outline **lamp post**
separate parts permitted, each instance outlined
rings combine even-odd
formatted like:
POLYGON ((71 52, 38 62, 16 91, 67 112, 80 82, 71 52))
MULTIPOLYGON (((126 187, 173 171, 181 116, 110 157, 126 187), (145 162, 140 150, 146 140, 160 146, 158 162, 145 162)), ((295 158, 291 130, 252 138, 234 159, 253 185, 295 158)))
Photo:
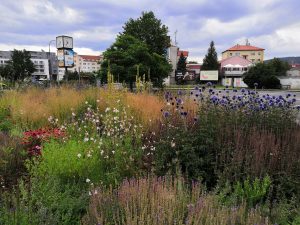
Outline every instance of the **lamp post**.
POLYGON ((56 40, 50 40, 49 43, 49 47, 48 51, 49 49, 48 53, 49 65, 49 70, 50 84, 51 86, 52 74, 51 62, 50 53, 50 46, 52 42, 56 42, 56 40))

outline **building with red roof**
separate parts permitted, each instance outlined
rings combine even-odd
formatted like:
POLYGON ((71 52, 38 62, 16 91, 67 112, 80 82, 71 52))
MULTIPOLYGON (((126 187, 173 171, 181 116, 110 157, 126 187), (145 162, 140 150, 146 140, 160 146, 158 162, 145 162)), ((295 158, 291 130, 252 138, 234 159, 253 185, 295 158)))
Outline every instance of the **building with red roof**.
POLYGON ((103 56, 99 55, 77 55, 76 53, 74 62, 75 64, 75 69, 79 72, 92 72, 90 73, 97 72, 99 69, 100 71, 100 65, 103 58, 103 56))
POLYGON ((189 53, 188 51, 178 50, 177 52, 177 56, 180 57, 181 55, 182 52, 184 57, 188 57, 189 53))
POLYGON ((244 73, 248 71, 249 67, 253 66, 252 62, 242 57, 238 56, 233 56, 228 58, 227 58, 220 61, 220 67, 222 79, 222 84, 225 86, 242 87, 246 87, 248 86, 244 83, 242 78, 244 73))
POLYGON ((222 52, 222 59, 225 59, 234 56, 239 56, 254 63, 259 63, 264 61, 264 51, 265 49, 258 47, 250 45, 251 44, 247 42, 246 45, 240 45, 238 44, 222 52))

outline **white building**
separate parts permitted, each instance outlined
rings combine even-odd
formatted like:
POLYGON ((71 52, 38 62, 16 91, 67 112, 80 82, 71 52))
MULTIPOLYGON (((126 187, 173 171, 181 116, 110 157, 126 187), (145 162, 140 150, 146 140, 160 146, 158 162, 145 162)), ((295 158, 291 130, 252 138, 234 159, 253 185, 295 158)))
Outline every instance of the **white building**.
MULTIPOLYGON (((103 56, 99 55, 100 56, 90 55, 79 55, 76 53, 75 52, 74 59, 74 67, 70 68, 68 68, 68 71, 75 72, 76 70, 79 74, 80 72, 89 73, 95 73, 100 70, 101 66, 101 63, 103 59, 103 56)), ((62 80, 64 76, 65 72, 65 68, 59 68, 59 73, 58 71, 59 76, 59 80, 62 80)))
POLYGON ((248 71, 249 67, 253 66, 252 62, 246 59, 239 56, 234 56, 227 58, 223 59, 220 63, 221 65, 222 85, 226 86, 241 87, 247 87, 247 86, 243 81, 243 74, 248 71))
MULTIPOLYGON (((43 80, 47 79, 48 80, 50 79, 49 66, 49 62, 51 59, 52 64, 51 65, 53 74, 57 74, 57 65, 55 61, 54 62, 55 58, 55 53, 50 53, 50 60, 49 59, 49 53, 48 53, 44 51, 39 52, 35 51, 28 51, 31 55, 31 60, 34 64, 36 70, 32 75, 32 77, 36 80, 43 80)), ((0 66, 7 64, 7 63, 11 58, 12 51, 0 51, 0 66)))

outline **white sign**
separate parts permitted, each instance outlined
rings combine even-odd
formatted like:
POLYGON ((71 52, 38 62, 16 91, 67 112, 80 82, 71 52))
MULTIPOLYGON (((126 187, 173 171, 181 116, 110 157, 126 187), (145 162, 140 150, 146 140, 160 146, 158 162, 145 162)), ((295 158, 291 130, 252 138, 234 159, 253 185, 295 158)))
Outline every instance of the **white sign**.
POLYGON ((217 81, 218 79, 218 71, 216 70, 212 71, 200 71, 200 80, 207 81, 217 81))
POLYGON ((72 37, 61 35, 63 36, 60 36, 56 37, 56 46, 59 50, 61 48, 65 48, 72 49, 73 47, 73 39, 72 37))

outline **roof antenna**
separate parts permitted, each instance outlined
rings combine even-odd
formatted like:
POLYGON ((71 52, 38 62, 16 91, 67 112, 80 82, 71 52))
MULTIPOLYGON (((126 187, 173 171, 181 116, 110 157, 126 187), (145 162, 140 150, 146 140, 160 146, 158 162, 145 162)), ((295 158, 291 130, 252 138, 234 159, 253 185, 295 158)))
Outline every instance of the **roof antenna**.
POLYGON ((246 46, 250 46, 250 44, 248 38, 246 38, 246 46))

